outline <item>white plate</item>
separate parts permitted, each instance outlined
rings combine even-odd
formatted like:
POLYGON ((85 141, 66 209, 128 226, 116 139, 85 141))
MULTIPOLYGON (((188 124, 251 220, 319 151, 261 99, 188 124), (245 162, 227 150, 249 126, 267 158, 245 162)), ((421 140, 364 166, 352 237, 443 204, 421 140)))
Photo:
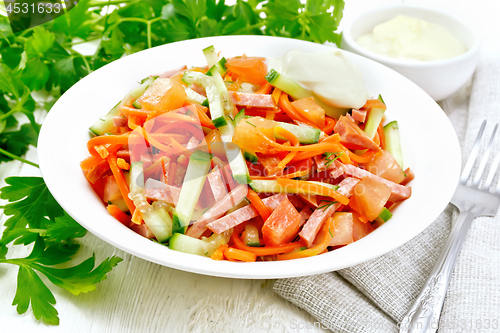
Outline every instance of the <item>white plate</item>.
POLYGON ((216 276, 238 278, 277 278, 301 276, 336 270, 358 264, 386 253, 404 244, 424 230, 446 207, 456 187, 460 170, 460 147, 452 125, 440 107, 421 89, 398 73, 371 60, 349 53, 349 58, 362 70, 370 95, 382 94, 388 106, 387 119, 398 120, 405 145, 404 153, 410 156, 411 166, 417 177, 412 182, 412 197, 397 208, 392 219, 363 239, 337 250, 314 257, 288 261, 274 262, 239 263, 224 261, 215 261, 208 258, 178 252, 144 238, 122 225, 111 216, 87 182, 78 164, 89 155, 85 145, 89 139, 88 127, 109 110, 144 77, 185 65, 205 65, 202 48, 212 45, 225 56, 247 55, 280 57, 290 49, 298 48, 307 51, 327 49, 327 46, 291 39, 256 36, 231 36, 190 40, 161 46, 134 54, 107 65, 79 81, 58 100, 46 118, 40 133, 38 148, 40 168, 48 188, 55 198, 70 215, 90 232, 118 248, 149 261, 182 270, 216 276))

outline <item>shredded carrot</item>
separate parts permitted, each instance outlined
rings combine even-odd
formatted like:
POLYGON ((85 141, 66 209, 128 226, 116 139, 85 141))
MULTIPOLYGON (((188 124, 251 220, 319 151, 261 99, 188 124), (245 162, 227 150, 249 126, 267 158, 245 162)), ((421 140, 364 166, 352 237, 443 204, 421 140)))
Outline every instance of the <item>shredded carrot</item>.
POLYGON ((276 113, 276 111, 274 110, 270 110, 266 111, 266 119, 273 120, 274 120, 276 113))
POLYGON ((95 146, 99 145, 108 144, 123 145, 128 144, 128 138, 131 132, 127 132, 127 133, 119 135, 108 135, 98 136, 93 138, 88 141, 87 146, 88 150, 91 155, 98 155, 97 151, 95 150, 95 146))
POLYGON ((333 237, 334 227, 334 222, 332 218, 329 218, 323 227, 321 234, 318 235, 317 238, 321 236, 323 239, 321 242, 311 248, 300 251, 278 255, 278 260, 288 260, 292 259, 303 258, 317 255, 321 253, 326 250, 329 244, 333 237))
POLYGON ((203 110, 208 108, 201 105, 194 104, 195 106, 196 111, 201 124, 203 126, 213 129, 215 129, 215 127, 211 119, 207 116, 206 111, 203 110))
POLYGON ((116 153, 112 153, 105 159, 108 161, 110 168, 117 183, 119 187, 120 191, 127 206, 132 214, 135 210, 135 205, 129 197, 130 192, 124 176, 122 170, 118 167, 117 162, 116 153))
POLYGON ((259 256, 274 255, 289 252, 299 248, 305 246, 305 243, 301 241, 297 242, 288 243, 278 246, 253 247, 248 246, 243 243, 239 237, 237 232, 235 230, 231 237, 234 245, 238 248, 246 251, 251 252, 259 256))
POLYGON ((214 252, 211 257, 211 259, 216 260, 223 260, 224 258, 224 252, 228 247, 228 245, 226 244, 221 244, 214 252))
POLYGON ((375 153, 375 152, 370 150, 366 151, 363 155, 358 155, 346 148, 346 151, 350 159, 357 163, 368 163, 373 157, 375 153))
POLYGON ((384 133, 382 122, 381 122, 378 127, 377 132, 379 136, 380 140, 380 146, 384 151, 386 146, 385 141, 385 131, 384 133))
POLYGON ((371 100, 367 100, 365 104, 362 108, 364 109, 367 108, 377 108, 381 109, 386 110, 386 105, 383 103, 378 99, 369 99, 371 100))
POLYGON ((129 116, 128 119, 128 127, 132 129, 133 130, 137 128, 142 126, 142 122, 140 118, 140 117, 133 116, 129 116))
POLYGON ((280 97, 282 93, 281 89, 275 88, 272 93, 272 95, 271 95, 273 100, 276 105, 278 105, 280 97))
POLYGON ((323 132, 328 135, 330 135, 333 131, 334 126, 335 128, 336 122, 333 118, 327 117, 325 117, 326 125, 323 129, 323 132))
POLYGON ((130 170, 130 164, 126 162, 123 158, 117 158, 117 164, 121 169, 126 170, 130 170))
POLYGON ((139 210, 137 208, 132 215, 131 222, 135 223, 137 225, 141 225, 143 223, 142 216, 139 210))
POLYGON ((317 184, 304 181, 290 179, 284 178, 278 178, 277 180, 279 185, 286 188, 293 188, 297 193, 304 194, 314 194, 326 196, 330 197, 334 199, 342 204, 346 205, 349 203, 349 199, 336 191, 334 191, 327 187, 317 184))
POLYGON ((259 213, 264 221, 266 221, 271 214, 272 212, 270 208, 266 206, 257 194, 256 192, 249 188, 248 190, 247 197, 259 213))
POLYGON ((258 91, 255 92, 258 94, 269 94, 271 92, 272 86, 269 82, 266 81, 260 88, 258 91))
MULTIPOLYGON (((271 147, 286 151, 314 151, 318 154, 324 153, 330 149, 334 146, 333 142, 322 142, 320 143, 301 146, 288 146, 277 143, 270 139, 262 133, 262 137, 271 147)), ((340 138, 337 134, 337 139, 340 140, 340 138)))
POLYGON ((98 155, 91 155, 91 156, 87 158, 80 163, 80 166, 82 170, 87 171, 91 169, 95 166, 103 161, 103 159, 98 155))
MULTIPOLYGON (((275 133, 281 136, 286 138, 293 146, 298 147, 299 147, 300 143, 298 139, 294 134, 279 126, 278 125, 275 129, 275 133)), ((297 155, 297 151, 291 151, 283 160, 278 163, 277 167, 280 169, 284 169, 289 162, 297 155)))
POLYGON ((131 218, 131 216, 126 214, 122 211, 117 206, 113 205, 108 205, 107 208, 108 212, 120 222, 124 225, 128 227, 130 226, 131 218))
POLYGON ((109 154, 109 153, 105 147, 106 146, 100 145, 98 145, 94 147, 94 148, 102 159, 105 159, 109 154))
POLYGON ((126 106, 121 106, 120 108, 121 114, 128 117, 131 116, 138 117, 142 117, 146 118, 151 112, 143 109, 138 109, 126 106))
POLYGON ((254 253, 235 248, 231 247, 230 247, 225 250, 224 251, 224 256, 229 260, 234 260, 248 262, 255 262, 256 260, 256 256, 254 253))

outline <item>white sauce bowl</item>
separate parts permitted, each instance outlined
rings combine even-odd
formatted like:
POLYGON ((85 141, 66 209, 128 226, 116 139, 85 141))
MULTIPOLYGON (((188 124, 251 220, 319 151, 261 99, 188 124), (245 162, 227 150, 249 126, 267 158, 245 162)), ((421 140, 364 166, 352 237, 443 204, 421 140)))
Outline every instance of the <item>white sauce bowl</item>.
POLYGON ((345 23, 342 35, 342 48, 379 62, 395 70, 410 79, 437 101, 444 99, 456 92, 469 80, 474 72, 478 58, 479 44, 479 39, 474 30, 456 18, 444 12, 434 9, 410 5, 399 4, 381 7, 368 11, 345 23), (459 56, 443 60, 417 62, 413 60, 396 59, 380 55, 363 48, 355 41, 361 36, 371 32, 375 26, 393 18, 398 15, 405 15, 428 21, 448 28, 467 48, 467 52, 459 56))

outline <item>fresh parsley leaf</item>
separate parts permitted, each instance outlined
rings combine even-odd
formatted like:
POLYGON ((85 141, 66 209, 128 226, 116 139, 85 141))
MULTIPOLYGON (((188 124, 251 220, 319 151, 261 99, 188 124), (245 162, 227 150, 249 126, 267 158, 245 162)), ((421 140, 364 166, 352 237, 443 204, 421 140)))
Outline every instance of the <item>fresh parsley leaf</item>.
POLYGON ((28 310, 30 304, 36 319, 41 319, 47 323, 53 325, 59 325, 58 311, 54 308, 56 301, 52 293, 40 278, 36 271, 44 275, 54 284, 70 292, 75 295, 95 290, 96 284, 106 279, 106 274, 112 270, 122 259, 115 257, 108 258, 95 268, 95 255, 75 266, 67 268, 58 268, 50 267, 50 265, 55 265, 67 261, 68 256, 61 256, 59 251, 54 251, 54 248, 50 246, 47 247, 42 237, 38 236, 32 251, 29 256, 25 258, 5 259, 0 259, 0 263, 14 264, 19 266, 17 291, 12 305, 17 305, 17 311, 20 315, 28 310))
POLYGON ((344 152, 325 152, 324 154, 323 152, 323 157, 324 157, 326 161, 325 165, 328 166, 331 164, 341 156, 344 152))
POLYGON ((53 33, 48 31, 41 26, 38 26, 33 29, 33 34, 26 41, 24 47, 27 54, 28 58, 43 57, 45 53, 51 48, 55 40, 55 37, 53 33))
POLYGON ((86 229, 79 224, 66 213, 64 211, 64 215, 55 217, 55 223, 51 224, 47 229, 46 236, 48 240, 53 240, 59 242, 70 239, 75 238, 79 238, 83 237, 86 233, 86 229))

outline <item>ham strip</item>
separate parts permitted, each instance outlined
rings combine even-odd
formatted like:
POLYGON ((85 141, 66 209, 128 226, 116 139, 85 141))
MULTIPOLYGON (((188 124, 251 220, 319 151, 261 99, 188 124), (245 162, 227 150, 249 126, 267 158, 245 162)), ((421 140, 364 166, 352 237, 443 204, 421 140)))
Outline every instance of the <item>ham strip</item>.
POLYGON ((305 206, 299 213, 301 216, 299 227, 303 225, 309 219, 313 212, 313 209, 309 206, 305 206))
POLYGON ((128 118, 126 117, 120 116, 116 116, 114 117, 113 118, 113 125, 116 127, 124 127, 128 126, 128 118))
MULTIPOLYGON (((306 241, 307 246, 311 247, 316 236, 319 231, 324 223, 341 205, 340 203, 335 203, 327 207, 321 208, 317 208, 312 214, 308 220, 304 225, 303 229, 299 232, 299 236, 306 241)), ((349 177, 344 179, 339 185, 337 192, 349 198, 352 194, 355 186, 360 180, 353 178, 349 177)), ((330 204, 331 202, 324 201, 318 206, 321 207, 330 204)))
POLYGON ((215 201, 218 202, 224 198, 227 194, 227 188, 224 181, 223 182, 222 176, 218 167, 215 167, 209 174, 207 177, 209 183, 214 197, 215 201))
POLYGON ((371 139, 366 135, 366 133, 359 128, 350 117, 340 116, 334 128, 334 132, 339 134, 342 142, 349 148, 355 145, 356 149, 362 149, 366 148, 375 151, 381 151, 381 148, 371 139))
POLYGON ((229 92, 232 98, 233 104, 240 106, 254 107, 267 108, 277 108, 273 100, 271 95, 267 94, 256 94, 240 92, 229 92))
POLYGON ((147 199, 156 201, 157 200, 162 200, 170 204, 176 206, 178 201, 180 192, 180 188, 174 186, 168 185, 162 182, 152 179, 147 179, 145 186, 145 195, 147 199))
POLYGON ((346 169, 346 174, 353 177, 360 179, 365 177, 369 177, 379 181, 385 184, 391 188, 391 195, 388 200, 394 203, 402 201, 408 199, 411 195, 411 187, 406 187, 401 185, 385 179, 371 173, 365 170, 359 168, 352 165, 345 165, 346 169))
POLYGON ((367 110, 364 110, 352 109, 352 118, 356 121, 360 121, 358 122, 364 123, 366 118, 367 112, 367 110))
MULTIPOLYGON (((345 174, 345 165, 337 159, 327 165, 329 161, 324 157, 315 156, 314 158, 316 163, 318 172, 322 172, 328 170, 329 170, 329 173, 330 177, 335 179, 345 174)), ((335 158, 332 155, 331 159, 335 158)))
POLYGON ((240 185, 228 194, 227 194, 212 207, 201 216, 199 220, 194 223, 192 227, 188 230, 186 234, 191 237, 198 238, 205 232, 207 224, 212 222, 224 215, 227 211, 241 202, 246 196, 248 192, 248 188, 247 185, 240 185))
MULTIPOLYGON (((219 234, 242 223, 260 215, 253 205, 248 205, 233 212, 215 221, 208 224, 207 227, 215 233, 219 234)), ((265 205, 274 210, 287 196, 284 194, 277 194, 266 198, 262 200, 265 205)))

